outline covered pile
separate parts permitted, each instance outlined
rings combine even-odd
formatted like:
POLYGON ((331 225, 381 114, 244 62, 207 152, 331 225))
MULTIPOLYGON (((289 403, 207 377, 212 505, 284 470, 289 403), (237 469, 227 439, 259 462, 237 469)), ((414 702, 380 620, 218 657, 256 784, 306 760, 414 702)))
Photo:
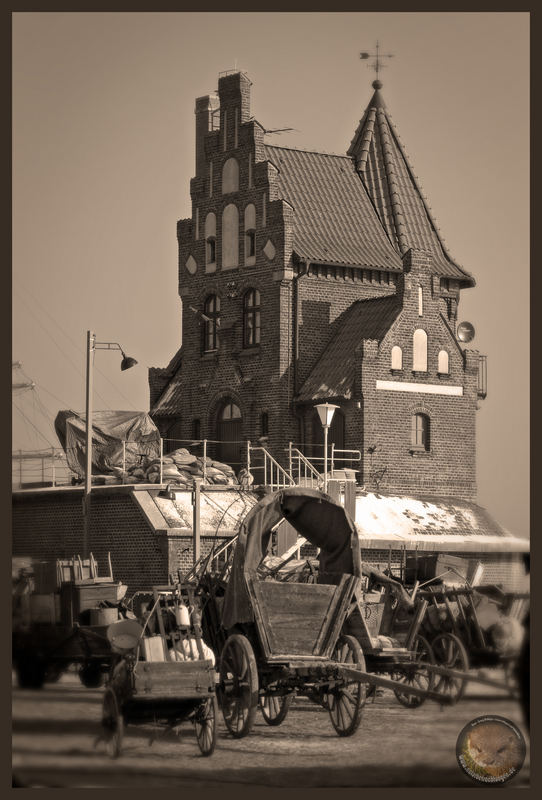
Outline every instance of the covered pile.
MULTIPOLYGON (((214 460, 209 457, 198 457, 192 454, 185 448, 180 448, 162 457, 162 482, 174 484, 180 488, 192 488, 194 478, 204 478, 204 462, 205 464, 205 475, 207 483, 222 485, 233 485, 237 483, 235 473, 231 466, 214 460)), ((160 479, 160 458, 155 458, 129 472, 127 476, 129 482, 159 483, 160 479)))

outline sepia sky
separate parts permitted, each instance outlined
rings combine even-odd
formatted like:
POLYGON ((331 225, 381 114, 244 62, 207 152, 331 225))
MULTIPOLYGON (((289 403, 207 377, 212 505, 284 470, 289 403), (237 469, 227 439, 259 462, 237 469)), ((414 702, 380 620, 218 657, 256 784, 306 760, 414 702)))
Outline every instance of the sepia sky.
POLYGON ((95 408, 148 410, 147 367, 165 366, 181 343, 181 304, 177 292, 176 220, 190 215, 189 181, 194 174, 194 98, 216 90, 219 72, 236 68, 246 71, 252 82, 252 114, 267 128, 291 127, 297 131, 269 137, 274 143, 344 154, 372 92, 373 73, 359 57, 360 50, 373 51, 378 38, 383 53, 394 53, 381 73, 382 93, 453 258, 476 277, 477 287, 462 292, 458 319, 473 322, 477 335, 470 346, 488 355, 488 396, 477 413, 478 499, 511 533, 529 535, 529 14, 512 12, 428 13, 274 13, 34 12, 13 14, 13 355, 37 389, 15 394, 13 448, 27 450, 59 445, 51 423, 59 408, 84 411, 86 330, 95 330, 98 341, 117 341, 140 364, 122 374, 117 353, 98 352, 95 364, 95 408))

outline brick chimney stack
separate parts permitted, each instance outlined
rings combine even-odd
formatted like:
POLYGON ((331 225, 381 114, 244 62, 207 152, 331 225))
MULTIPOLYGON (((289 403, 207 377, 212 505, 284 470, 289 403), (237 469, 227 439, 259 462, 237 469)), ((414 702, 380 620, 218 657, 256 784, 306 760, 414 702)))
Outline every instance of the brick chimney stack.
POLYGON ((220 146, 222 150, 228 150, 237 146, 237 137, 239 126, 250 119, 250 92, 251 82, 243 72, 236 72, 231 74, 220 77, 218 84, 218 91, 220 102, 220 146))
POLYGON ((196 121, 196 143, 195 147, 196 161, 196 177, 203 177, 206 173, 205 142, 205 135, 209 132, 213 130, 213 112, 219 108, 219 98, 217 94, 204 96, 196 99, 195 111, 196 121))

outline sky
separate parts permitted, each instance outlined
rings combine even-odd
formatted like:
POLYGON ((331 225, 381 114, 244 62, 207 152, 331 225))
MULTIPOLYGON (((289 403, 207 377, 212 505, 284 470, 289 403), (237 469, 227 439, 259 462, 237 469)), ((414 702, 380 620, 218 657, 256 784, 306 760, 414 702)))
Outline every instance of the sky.
POLYGON ((522 12, 315 13, 189 12, 22 12, 13 14, 13 359, 23 365, 13 371, 14 382, 34 381, 35 389, 14 392, 12 448, 30 450, 59 445, 52 423, 59 408, 84 411, 86 330, 94 330, 99 342, 118 342, 139 366, 120 373, 120 353, 97 352, 94 373, 94 409, 149 410, 147 367, 166 365, 181 343, 182 308, 177 289, 176 221, 191 214, 189 183, 194 174, 194 99, 216 90, 220 71, 242 68, 252 81, 252 113, 265 128, 295 128, 272 137, 273 143, 344 154, 372 93, 374 74, 359 57, 360 50, 374 52, 377 39, 383 53, 392 53, 380 75, 383 95, 452 257, 476 277, 477 287, 462 292, 458 320, 470 320, 477 332, 471 347, 488 356, 488 395, 477 413, 478 502, 515 535, 529 535, 529 14, 522 12))

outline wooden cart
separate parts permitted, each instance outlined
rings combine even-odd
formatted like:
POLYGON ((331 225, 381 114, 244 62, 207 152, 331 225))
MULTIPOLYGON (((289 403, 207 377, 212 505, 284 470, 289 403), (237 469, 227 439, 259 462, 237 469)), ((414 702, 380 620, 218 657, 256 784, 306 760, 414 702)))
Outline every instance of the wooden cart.
POLYGON ((510 690, 515 695, 514 677, 520 650, 503 654, 495 647, 482 627, 478 619, 477 602, 482 596, 489 596, 496 602, 504 616, 515 617, 521 623, 528 609, 529 593, 505 593, 495 586, 483 586, 473 587, 468 585, 448 586, 440 584, 426 587, 418 593, 428 604, 428 612, 423 621, 423 632, 431 644, 437 666, 433 671, 435 675, 435 691, 448 691, 457 701, 463 694, 468 681, 473 681, 497 688, 510 690), (503 666, 507 678, 505 683, 469 671, 487 667, 503 666))
MULTIPOLYGON (((234 737, 244 737, 250 732, 259 703, 266 723, 277 726, 284 720, 294 694, 305 696, 328 710, 334 730, 341 736, 353 735, 360 725, 368 684, 386 686, 405 696, 426 697, 447 701, 414 681, 413 675, 426 667, 413 653, 407 657, 413 673, 402 673, 400 681, 367 672, 363 650, 357 638, 345 631, 345 622, 359 593, 361 581, 361 563, 359 542, 355 525, 340 504, 318 491, 304 488, 289 488, 265 497, 246 517, 241 527, 224 596, 221 627, 228 634, 220 653, 218 697, 227 728, 234 737), (309 542, 319 548, 319 569, 316 583, 288 583, 269 579, 269 573, 261 569, 272 532, 285 519, 309 542)), ((221 632, 217 632, 214 644, 220 641, 221 632)))
POLYGON ((114 758, 120 755, 124 728, 128 724, 158 723, 178 732, 180 724, 187 719, 193 722, 200 751, 205 756, 211 755, 215 749, 217 705, 215 690, 215 671, 212 659, 206 657, 198 614, 194 607, 191 587, 176 586, 153 586, 153 607, 139 622, 127 621, 111 626, 108 633, 113 650, 117 652, 117 660, 112 668, 104 696, 102 723, 108 754, 114 758))

